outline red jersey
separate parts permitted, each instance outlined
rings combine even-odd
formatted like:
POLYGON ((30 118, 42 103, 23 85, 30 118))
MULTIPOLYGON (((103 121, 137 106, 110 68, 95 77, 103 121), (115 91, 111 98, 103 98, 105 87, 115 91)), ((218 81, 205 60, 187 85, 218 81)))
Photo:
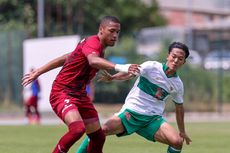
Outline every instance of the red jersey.
POLYGON ((86 86, 90 81, 95 76, 98 71, 98 69, 91 67, 88 62, 87 57, 89 54, 94 53, 98 55, 100 57, 104 57, 104 48, 100 42, 98 35, 94 35, 84 39, 80 42, 78 44, 76 48, 68 57, 59 73, 53 83, 52 90, 51 92, 63 92, 71 96, 77 97, 86 95, 86 86))

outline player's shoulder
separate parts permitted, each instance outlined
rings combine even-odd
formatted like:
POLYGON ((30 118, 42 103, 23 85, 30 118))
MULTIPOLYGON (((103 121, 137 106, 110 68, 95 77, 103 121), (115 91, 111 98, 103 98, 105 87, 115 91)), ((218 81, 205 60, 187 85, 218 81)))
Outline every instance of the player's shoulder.
POLYGON ((98 49, 102 47, 102 43, 101 45, 100 40, 98 36, 97 35, 93 35, 88 37, 87 37, 85 41, 86 41, 86 44, 88 47, 98 49))
POLYGON ((158 67, 163 65, 159 62, 157 61, 146 61, 140 65, 143 65, 141 66, 148 67, 158 67))
POLYGON ((146 61, 140 65, 141 69, 141 74, 144 75, 144 74, 149 72, 149 71, 153 72, 154 71, 158 71, 159 67, 159 65, 160 63, 156 61, 146 61))
POLYGON ((87 44, 100 44, 100 40, 98 36, 96 35, 91 35, 93 36, 86 37, 85 40, 87 44))
POLYGON ((85 38, 87 42, 88 41, 100 41, 98 36, 96 35, 93 35, 89 36, 85 38))

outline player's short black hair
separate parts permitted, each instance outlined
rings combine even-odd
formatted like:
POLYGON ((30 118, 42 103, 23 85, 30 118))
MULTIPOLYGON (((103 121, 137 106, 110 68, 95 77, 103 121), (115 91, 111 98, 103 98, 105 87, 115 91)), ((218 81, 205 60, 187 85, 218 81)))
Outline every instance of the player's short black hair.
POLYGON ((189 51, 188 47, 184 44, 180 42, 174 42, 170 44, 168 49, 168 53, 170 53, 171 52, 173 48, 177 48, 182 49, 185 53, 185 60, 189 55, 189 51))
POLYGON ((120 21, 117 17, 113 16, 105 16, 101 19, 100 24, 101 25, 107 24, 106 23, 111 21, 115 23, 119 23, 120 25, 120 21))

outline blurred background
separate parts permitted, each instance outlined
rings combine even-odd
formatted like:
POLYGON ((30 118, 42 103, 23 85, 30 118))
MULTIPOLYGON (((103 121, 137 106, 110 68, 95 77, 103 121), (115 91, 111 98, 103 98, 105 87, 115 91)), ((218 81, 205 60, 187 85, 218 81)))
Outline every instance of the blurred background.
MULTIPOLYGON (((179 41, 188 45, 190 49, 190 55, 184 67, 178 72, 184 83, 185 89, 185 108, 187 112, 215 112, 219 113, 230 112, 230 4, 230 0, 117 0, 22 0, 0 0, 0 98, 0 116, 11 113, 23 114, 24 108, 23 104, 26 98, 25 90, 21 85, 21 79, 24 74, 29 72, 31 67, 37 67, 41 66, 54 58, 69 52, 73 51, 78 41, 86 36, 97 33, 100 19, 106 15, 116 15, 122 22, 120 38, 115 47, 106 49, 106 58, 116 63, 141 63, 148 60, 157 60, 165 63, 169 43, 175 41, 179 41)), ((94 81, 95 92, 94 93, 94 103, 99 104, 123 104, 126 96, 133 84, 134 80, 124 82, 104 83, 94 81)), ((39 110, 44 113, 51 111, 48 100, 51 84, 59 70, 55 70, 40 77, 41 94, 39 101, 39 110)), ((166 111, 173 111, 173 105, 169 104, 166 111)))

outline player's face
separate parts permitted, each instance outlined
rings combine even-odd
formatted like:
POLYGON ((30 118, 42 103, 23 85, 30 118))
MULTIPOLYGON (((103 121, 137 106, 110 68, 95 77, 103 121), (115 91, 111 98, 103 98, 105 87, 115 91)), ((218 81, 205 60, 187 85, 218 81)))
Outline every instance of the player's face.
POLYGON ((186 60, 185 59, 185 52, 181 49, 177 48, 173 48, 171 52, 170 53, 169 55, 168 53, 167 61, 167 65, 169 68, 170 69, 174 71, 175 71, 184 64, 186 60))
POLYGON ((101 40, 103 45, 106 46, 114 46, 116 41, 118 40, 120 29, 120 25, 119 23, 109 22, 105 25, 100 27, 99 31, 101 35, 102 40, 101 40))

